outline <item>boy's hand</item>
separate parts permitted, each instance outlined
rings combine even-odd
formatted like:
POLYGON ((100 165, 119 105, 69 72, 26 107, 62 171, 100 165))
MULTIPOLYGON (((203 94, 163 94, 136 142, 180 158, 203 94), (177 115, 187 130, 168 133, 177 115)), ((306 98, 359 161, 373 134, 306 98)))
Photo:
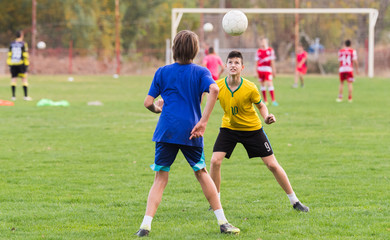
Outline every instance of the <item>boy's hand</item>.
POLYGON ((192 140, 190 139, 196 138, 203 137, 207 124, 208 123, 204 123, 201 121, 199 121, 192 130, 191 133, 191 135, 189 139, 192 140))
POLYGON ((269 114, 265 119, 265 123, 267 124, 271 124, 277 121, 276 120, 276 119, 274 115, 273 114, 269 114))
POLYGON ((164 106, 164 100, 162 99, 157 100, 155 103, 154 102, 156 110, 160 113, 161 111, 162 113, 163 104, 164 106))

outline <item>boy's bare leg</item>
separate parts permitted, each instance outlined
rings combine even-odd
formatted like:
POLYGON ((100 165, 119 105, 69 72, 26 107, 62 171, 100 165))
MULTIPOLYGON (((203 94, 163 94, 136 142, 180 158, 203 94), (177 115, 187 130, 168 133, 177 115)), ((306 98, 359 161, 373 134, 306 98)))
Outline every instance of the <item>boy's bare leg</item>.
POLYGON ((220 170, 222 162, 227 153, 224 152, 214 152, 211 159, 210 171, 210 175, 215 184, 218 193, 220 192, 221 174, 221 170, 220 170))
POLYGON ((293 193, 293 190, 290 183, 287 175, 284 170, 277 161, 274 155, 272 153, 272 155, 265 157, 262 158, 263 161, 268 168, 273 174, 275 178, 279 184, 287 194, 289 194, 293 193))
POLYGON ((168 182, 169 172, 163 171, 157 171, 155 175, 155 179, 153 184, 149 192, 146 211, 145 215, 149 216, 154 217, 154 216, 161 201, 164 190, 168 182))
POLYGON ((222 208, 220 201, 218 197, 217 189, 212 179, 205 168, 195 172, 195 175, 201 186, 204 194, 206 198, 209 202, 213 210, 217 210, 222 208))
POLYGON ((220 199, 218 198, 217 189, 212 179, 205 168, 195 172, 195 175, 201 185, 204 194, 209 202, 210 205, 214 211, 214 215, 215 214, 219 224, 221 233, 234 234, 239 234, 240 230, 240 229, 233 226, 234 225, 229 224, 224 214, 221 203, 220 204, 220 199))
POLYGON ((272 153, 272 155, 265 157, 262 158, 263 161, 271 172, 272 172, 275 178, 287 195, 294 209, 298 210, 299 211, 306 212, 310 211, 308 207, 302 204, 296 196, 289 181, 288 177, 284 170, 277 161, 274 155, 272 153))

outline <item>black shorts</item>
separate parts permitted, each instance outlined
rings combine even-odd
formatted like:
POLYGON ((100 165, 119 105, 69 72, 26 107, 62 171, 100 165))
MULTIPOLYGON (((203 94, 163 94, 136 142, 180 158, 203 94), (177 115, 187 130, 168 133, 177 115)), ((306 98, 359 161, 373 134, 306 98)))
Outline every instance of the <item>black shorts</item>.
POLYGON ((22 65, 14 65, 10 66, 11 77, 13 78, 20 77, 24 77, 24 76, 27 71, 28 66, 22 65))
POLYGON ((252 131, 241 131, 233 130, 226 128, 220 128, 219 134, 214 145, 213 152, 226 152, 226 158, 230 158, 231 155, 237 143, 242 143, 246 150, 249 158, 258 157, 264 157, 272 155, 273 151, 270 143, 262 127, 260 130, 252 131))

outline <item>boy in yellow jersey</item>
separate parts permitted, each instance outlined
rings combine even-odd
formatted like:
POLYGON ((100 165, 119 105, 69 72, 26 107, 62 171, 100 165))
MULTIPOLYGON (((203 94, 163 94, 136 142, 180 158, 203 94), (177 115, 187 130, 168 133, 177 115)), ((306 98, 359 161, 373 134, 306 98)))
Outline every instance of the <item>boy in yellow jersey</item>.
POLYGON ((11 43, 9 49, 7 63, 10 67, 11 76, 11 80, 12 100, 15 101, 17 96, 15 95, 17 82, 16 83, 17 77, 23 78, 22 79, 24 94, 24 100, 29 101, 33 100, 28 95, 28 90, 27 71, 29 64, 29 59, 28 48, 27 43, 23 41, 24 35, 22 31, 16 31, 16 40, 11 43))
POLYGON ((237 143, 242 143, 247 151, 249 158, 260 157, 268 168, 273 174, 279 184, 287 194, 294 209, 304 212, 308 212, 309 208, 301 203, 296 196, 292 188, 286 173, 276 160, 270 143, 262 127, 261 121, 253 105, 257 107, 266 124, 271 124, 277 121, 273 114, 269 114, 267 107, 262 101, 261 96, 255 84, 241 77, 241 72, 244 68, 242 54, 237 51, 231 51, 227 57, 226 68, 228 75, 226 78, 215 81, 220 89, 218 97, 220 104, 224 111, 220 132, 215 143, 211 161, 210 174, 216 186, 219 194, 220 193, 221 173, 220 167, 224 157, 229 159, 237 143))

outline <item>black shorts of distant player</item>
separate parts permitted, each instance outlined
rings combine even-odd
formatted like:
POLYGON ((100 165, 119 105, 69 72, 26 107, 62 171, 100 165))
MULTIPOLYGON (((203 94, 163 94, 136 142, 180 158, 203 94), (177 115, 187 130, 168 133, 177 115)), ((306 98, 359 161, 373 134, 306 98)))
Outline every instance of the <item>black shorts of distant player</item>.
POLYGON ((27 72, 28 66, 26 66, 23 64, 21 65, 14 65, 10 66, 11 77, 14 78, 18 77, 22 77, 23 78, 27 72))

